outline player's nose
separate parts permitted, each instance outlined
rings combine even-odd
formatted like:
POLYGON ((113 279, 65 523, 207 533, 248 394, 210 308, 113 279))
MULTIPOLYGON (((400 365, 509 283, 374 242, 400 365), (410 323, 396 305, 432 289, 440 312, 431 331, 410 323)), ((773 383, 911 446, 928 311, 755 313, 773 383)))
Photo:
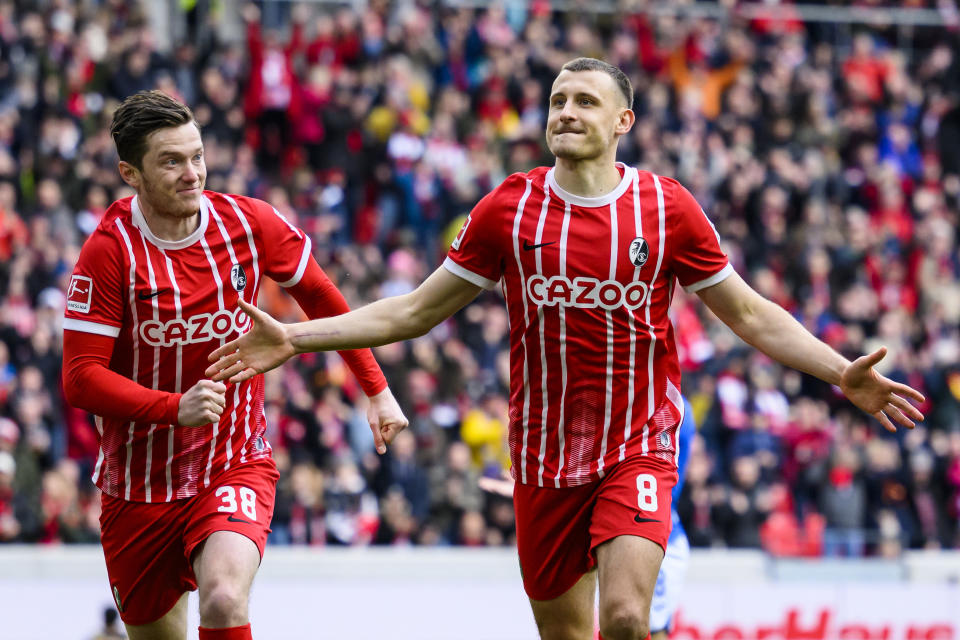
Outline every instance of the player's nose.
POLYGON ((561 110, 559 115, 561 120, 567 122, 576 119, 576 115, 575 106, 572 101, 567 101, 561 110))
POLYGON ((185 170, 182 176, 182 180, 186 183, 190 185, 194 185, 199 179, 199 172, 196 167, 193 166, 192 163, 187 163, 185 170))

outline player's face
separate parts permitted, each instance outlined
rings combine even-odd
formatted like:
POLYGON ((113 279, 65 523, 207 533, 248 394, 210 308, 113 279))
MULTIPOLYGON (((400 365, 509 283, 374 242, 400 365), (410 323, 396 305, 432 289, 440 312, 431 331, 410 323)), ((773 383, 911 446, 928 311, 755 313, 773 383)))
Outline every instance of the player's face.
POLYGON ((629 110, 613 78, 600 71, 580 71, 574 72, 563 70, 554 81, 550 97, 546 131, 547 145, 556 157, 571 160, 585 160, 595 158, 609 152, 623 132, 623 112, 629 110))
POLYGON ((147 140, 147 149, 142 162, 142 170, 136 171, 138 184, 132 184, 138 193, 138 197, 148 205, 155 214, 186 219, 199 211, 206 175, 206 169, 200 132, 192 122, 180 126, 161 129, 151 133, 147 140))

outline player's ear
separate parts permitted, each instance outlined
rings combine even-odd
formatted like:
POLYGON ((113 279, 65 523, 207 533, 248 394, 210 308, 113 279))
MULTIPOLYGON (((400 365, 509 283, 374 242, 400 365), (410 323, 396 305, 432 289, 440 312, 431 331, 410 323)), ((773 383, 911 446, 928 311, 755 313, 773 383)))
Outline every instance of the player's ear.
POLYGON ((631 109, 627 108, 621 111, 615 127, 615 133, 622 136, 629 132, 634 124, 635 120, 635 114, 631 109))
POLYGON ((134 165, 122 160, 118 164, 118 170, 123 180, 131 187, 135 190, 138 190, 140 186, 140 172, 134 165))

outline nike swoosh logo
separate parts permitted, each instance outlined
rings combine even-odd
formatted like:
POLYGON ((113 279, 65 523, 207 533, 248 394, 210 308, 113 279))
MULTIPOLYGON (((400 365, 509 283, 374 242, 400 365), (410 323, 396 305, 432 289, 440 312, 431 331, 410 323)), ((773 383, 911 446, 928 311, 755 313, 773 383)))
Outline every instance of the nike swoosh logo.
POLYGON ((227 521, 235 523, 252 524, 252 523, 243 519, 237 518, 233 515, 232 514, 228 516, 227 521))
POLYGON ((639 515, 636 515, 634 519, 636 523, 643 523, 660 522, 660 520, 652 518, 644 518, 639 515))
POLYGON ((555 244, 556 241, 546 242, 534 245, 530 245, 527 240, 524 240, 523 247, 524 251, 529 251, 550 245, 555 244))
POLYGON ((143 291, 138 294, 138 298, 141 300, 147 300, 159 295, 167 291, 167 289, 165 288, 153 292, 143 291))

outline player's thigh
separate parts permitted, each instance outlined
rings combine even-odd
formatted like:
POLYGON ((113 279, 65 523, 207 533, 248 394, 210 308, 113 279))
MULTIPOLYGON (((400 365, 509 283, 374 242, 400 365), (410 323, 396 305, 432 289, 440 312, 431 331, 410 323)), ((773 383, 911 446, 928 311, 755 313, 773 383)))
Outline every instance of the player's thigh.
POLYGON ((606 622, 635 620, 647 625, 653 592, 671 529, 671 492, 677 478, 675 465, 669 460, 662 460, 654 456, 633 455, 616 465, 602 481, 591 518, 591 540, 598 567, 601 630, 606 622))
POLYGON ((594 484, 562 489, 517 484, 514 488, 514 501, 517 531, 517 547, 524 588, 530 601, 541 637, 545 640, 583 639, 592 637, 596 575, 590 550, 590 518, 598 485, 594 484))
POLYGON ((599 614, 601 630, 605 628, 605 623, 614 619, 631 619, 649 626, 649 613, 657 578, 664 552, 658 544, 648 539, 632 535, 622 535, 605 542, 596 549, 598 566, 599 598, 599 614))
POLYGON ((185 552, 196 575, 202 604, 211 587, 227 586, 232 593, 241 588, 245 594, 259 566, 270 529, 273 511, 277 473, 273 461, 265 460, 245 464, 223 474, 193 502, 185 536, 185 552))
POLYGON ((175 605, 163 616, 154 622, 142 625, 125 624, 126 629, 129 640, 185 640, 187 633, 187 615, 188 593, 184 593, 175 605))
POLYGON ((518 557, 525 592, 532 601, 551 601, 567 593, 593 566, 593 559, 590 553, 590 515, 592 511, 596 484, 570 488, 539 487, 517 483, 514 488, 514 507, 516 523, 518 557))
POLYGON ((550 600, 535 600, 531 598, 530 602, 541 640, 584 640, 592 637, 594 626, 594 608, 596 584, 596 571, 590 571, 585 574, 569 589, 559 596, 550 600))
POLYGON ((241 595, 245 600, 261 560, 260 552, 256 544, 249 538, 233 531, 216 531, 208 536, 194 554, 193 568, 196 575, 201 602, 216 589, 221 588, 233 594, 241 595))
POLYGON ((675 521, 675 529, 671 534, 657 579, 650 611, 650 627, 652 636, 661 631, 665 632, 669 629, 672 618, 679 605, 689 560, 690 553, 688 540, 683 530, 675 521))
POLYGON ((102 495, 101 543, 106 563, 111 592, 124 623, 133 626, 146 626, 165 618, 182 598, 183 594, 196 588, 193 572, 184 556, 183 533, 188 517, 189 501, 181 500, 168 503, 137 503, 102 495))

